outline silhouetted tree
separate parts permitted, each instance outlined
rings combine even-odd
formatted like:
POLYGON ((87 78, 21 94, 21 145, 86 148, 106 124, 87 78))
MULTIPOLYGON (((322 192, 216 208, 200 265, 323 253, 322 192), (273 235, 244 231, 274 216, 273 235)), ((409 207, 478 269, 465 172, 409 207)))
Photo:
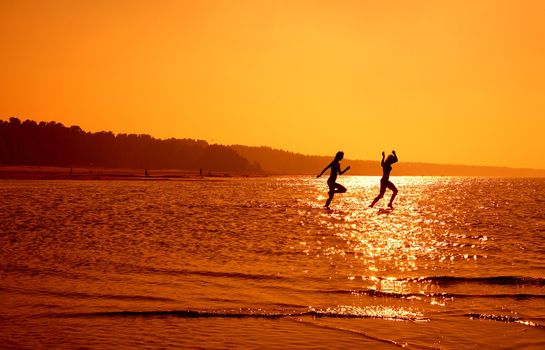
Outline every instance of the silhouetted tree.
POLYGON ((104 131, 93 133, 83 131, 79 126, 66 127, 56 122, 36 122, 31 120, 21 121, 17 118, 10 118, 9 121, 0 120, 0 164, 7 165, 84 166, 129 168, 194 170, 202 168, 209 168, 213 171, 221 171, 241 173, 262 173, 259 163, 251 163, 229 147, 218 145, 209 145, 206 141, 187 139, 174 139, 160 140, 147 135, 125 134, 115 135, 111 132, 104 131))

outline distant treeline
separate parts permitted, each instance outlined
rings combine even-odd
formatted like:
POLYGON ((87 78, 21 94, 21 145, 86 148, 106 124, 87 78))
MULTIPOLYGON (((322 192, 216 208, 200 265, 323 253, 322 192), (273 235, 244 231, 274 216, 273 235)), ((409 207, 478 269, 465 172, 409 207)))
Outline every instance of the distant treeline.
MULTIPOLYGON (((267 174, 285 174, 316 175, 333 159, 334 153, 330 156, 318 156, 306 155, 264 147, 252 147, 240 145, 232 145, 231 147, 251 162, 258 162, 267 174)), ((394 165, 393 176, 403 175, 412 176, 504 176, 545 177, 545 170, 533 169, 522 169, 501 167, 458 165, 452 165, 425 163, 404 162, 402 150, 398 150, 400 161, 394 165)), ((380 153, 374 161, 346 159, 342 161, 343 167, 350 164, 351 168, 347 175, 363 175, 380 176, 382 172, 380 165, 380 153)))
MULTIPOLYGON (((334 157, 306 155, 265 147, 211 145, 202 140, 184 139, 156 139, 149 135, 119 134, 115 135, 111 132, 86 132, 77 126, 66 127, 58 122, 37 122, 29 120, 22 122, 16 118, 10 118, 9 122, 0 120, 0 165, 40 165, 38 166, 129 168, 152 169, 173 169, 197 171, 201 168, 205 174, 210 170, 214 172, 226 172, 236 174, 307 175, 317 175, 334 157)), ((481 166, 453 165, 408 162, 404 160, 402 150, 398 150, 400 161, 394 167, 393 175, 456 176, 522 176, 545 177, 545 170, 481 166)), ((352 166, 348 175, 381 175, 380 153, 375 160, 351 160, 348 155, 342 164, 352 166)))
MULTIPOLYGON (((275 149, 266 146, 256 147, 240 145, 232 145, 231 147, 239 154, 247 159, 258 162, 262 166, 263 170, 269 174, 288 175, 303 175, 318 174, 328 163, 332 161, 333 157, 304 155, 297 153, 275 149)), ((375 162, 368 162, 371 163, 376 166, 375 162)), ((343 164, 348 162, 345 160, 343 164)))
POLYGON ((121 134, 116 135, 111 132, 86 132, 77 126, 68 127, 56 122, 37 122, 30 120, 22 121, 17 118, 10 118, 9 121, 0 120, 0 165, 76 166, 89 166, 119 168, 173 169, 229 172, 243 174, 252 174, 263 173, 258 163, 249 162, 230 147, 219 145, 210 145, 206 141, 189 139, 170 139, 162 140, 154 138, 149 135, 121 134))

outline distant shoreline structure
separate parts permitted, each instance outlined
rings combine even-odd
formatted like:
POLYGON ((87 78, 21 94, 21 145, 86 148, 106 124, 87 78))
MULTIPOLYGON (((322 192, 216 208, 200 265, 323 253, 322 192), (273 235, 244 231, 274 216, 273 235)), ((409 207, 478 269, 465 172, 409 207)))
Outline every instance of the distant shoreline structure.
MULTIPOLYGON (((65 178, 66 168, 94 170, 107 169, 101 176, 127 179, 133 177, 156 178, 158 173, 170 171, 175 174, 170 178, 199 177, 241 176, 313 175, 332 159, 328 156, 315 156, 276 149, 266 146, 254 146, 210 144, 204 140, 184 139, 157 139, 145 134, 116 134, 104 131, 93 133, 84 131, 78 126, 67 127, 57 122, 38 122, 30 120, 23 121, 12 117, 8 121, 0 120, 0 178, 54 177, 65 178), (5 170, 9 167, 32 167, 53 168, 63 169, 56 170, 45 176, 47 171, 40 170, 33 176, 29 176, 33 171, 5 170), (146 170, 156 175, 146 177, 146 170), (130 174, 120 169, 132 169, 130 174)), ((439 164, 419 162, 400 162, 391 176, 465 176, 518 177, 545 177, 545 169, 515 168, 491 166, 439 164)), ((344 161, 351 166, 350 175, 379 176, 380 170, 377 166, 377 161, 363 160, 351 160, 349 156, 344 161)), ((98 173, 85 175, 72 173, 71 178, 96 178, 98 173)))

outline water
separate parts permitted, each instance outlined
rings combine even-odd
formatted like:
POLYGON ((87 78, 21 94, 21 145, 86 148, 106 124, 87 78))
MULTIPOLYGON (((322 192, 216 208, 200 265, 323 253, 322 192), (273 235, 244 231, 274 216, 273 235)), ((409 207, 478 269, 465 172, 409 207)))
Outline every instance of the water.
POLYGON ((378 191, 378 177, 340 177, 350 192, 334 197, 331 212, 322 208, 326 198, 326 180, 297 177, 203 181, 0 181, 0 343, 2 348, 68 348, 260 348, 396 348, 545 348, 545 179, 414 177, 393 177, 400 191, 394 211, 385 210, 389 193, 374 209, 366 208, 378 191))

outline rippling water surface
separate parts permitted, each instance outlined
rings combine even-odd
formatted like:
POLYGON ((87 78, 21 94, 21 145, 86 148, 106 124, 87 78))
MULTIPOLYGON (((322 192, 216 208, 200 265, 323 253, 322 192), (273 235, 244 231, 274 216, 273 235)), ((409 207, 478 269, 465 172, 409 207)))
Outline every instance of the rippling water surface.
POLYGON ((387 197, 373 209, 367 207, 378 191, 378 177, 342 177, 349 192, 335 197, 330 211, 322 208, 326 195, 326 181, 302 177, 196 181, 0 181, 0 343, 3 348, 133 348, 137 347, 258 348, 392 348, 544 348, 545 340, 545 179, 526 179, 419 177, 392 178, 400 190, 394 211, 385 209, 387 197))

